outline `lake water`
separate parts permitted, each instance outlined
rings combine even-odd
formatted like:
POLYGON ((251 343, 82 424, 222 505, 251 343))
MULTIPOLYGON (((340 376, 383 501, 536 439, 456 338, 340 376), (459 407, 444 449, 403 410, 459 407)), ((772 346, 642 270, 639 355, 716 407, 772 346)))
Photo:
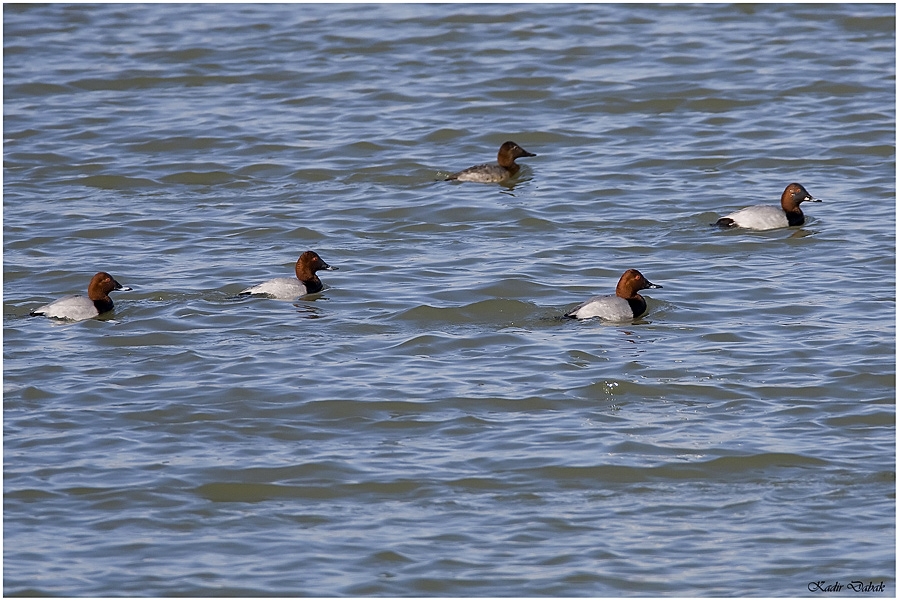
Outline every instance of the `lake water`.
POLYGON ((518 596, 818 596, 829 586, 851 596, 895 596, 895 7, 891 5, 109 5, 4 6, 4 549, 4 594, 83 596, 518 596), (648 315, 627 325, 564 320, 564 312, 592 295, 610 293, 627 268, 637 268, 663 289, 647 291, 648 315), (719 231, 708 224, 747 204, 774 203, 793 180, 824 202, 804 205, 806 225, 767 232, 719 231), (114 293, 114 313, 71 324, 28 315, 38 305, 84 289, 100 269, 134 290, 114 293), (294 302, 236 296, 245 286, 293 273, 293 262, 309 248, 340 270, 320 272, 327 289, 294 302), (444 182, 445 174, 492 159, 507 138, 536 154, 508 186, 444 182))

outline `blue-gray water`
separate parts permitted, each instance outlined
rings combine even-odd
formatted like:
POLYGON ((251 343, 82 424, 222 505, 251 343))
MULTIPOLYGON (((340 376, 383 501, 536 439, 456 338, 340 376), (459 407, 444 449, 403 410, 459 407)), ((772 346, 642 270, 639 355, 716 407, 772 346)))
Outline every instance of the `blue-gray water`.
POLYGON ((562 595, 813 595, 838 582, 850 596, 895 595, 895 8, 891 5, 762 6, 598 5, 5 5, 4 10, 4 594, 9 595, 562 595), (647 291, 649 313, 631 325, 562 320, 563 312, 592 295, 611 292, 621 272, 634 266, 664 289, 647 291), (825 202, 805 205, 805 226, 768 232, 716 231, 709 223, 747 204, 774 203, 793 180, 825 202), (84 288, 101 269, 135 290, 116 293, 114 314, 72 325, 27 316, 33 307, 84 288), (291 273, 298 254, 314 248, 339 271, 322 273, 326 291, 295 302, 236 297, 243 287, 291 273), (492 159, 507 138, 533 152, 513 186, 439 182, 452 171, 492 159), (885 590, 855 594, 853 580, 885 590))

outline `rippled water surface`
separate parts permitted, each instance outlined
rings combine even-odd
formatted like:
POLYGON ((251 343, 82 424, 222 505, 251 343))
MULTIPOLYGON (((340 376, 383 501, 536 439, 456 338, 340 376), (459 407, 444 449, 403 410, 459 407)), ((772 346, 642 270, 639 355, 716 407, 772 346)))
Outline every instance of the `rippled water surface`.
POLYGON ((895 9, 893 5, 760 6, 600 5, 8 5, 4 6, 4 594, 9 595, 283 595, 502 596, 811 595, 816 582, 884 586, 862 595, 895 596, 895 9), (664 288, 647 291, 649 313, 632 324, 565 321, 564 312, 594 294, 611 293, 621 272, 633 266, 664 288), (824 202, 805 205, 806 225, 767 232, 719 231, 708 224, 743 205, 774 203, 793 180, 824 202), (79 291, 102 269, 134 290, 115 293, 115 312, 77 324, 28 316, 32 308, 79 291), (294 302, 237 296, 244 287, 292 272, 295 259, 310 248, 340 270, 320 272, 327 289, 294 302), (507 138, 536 154, 508 186, 444 182, 445 174, 492 158, 507 138))

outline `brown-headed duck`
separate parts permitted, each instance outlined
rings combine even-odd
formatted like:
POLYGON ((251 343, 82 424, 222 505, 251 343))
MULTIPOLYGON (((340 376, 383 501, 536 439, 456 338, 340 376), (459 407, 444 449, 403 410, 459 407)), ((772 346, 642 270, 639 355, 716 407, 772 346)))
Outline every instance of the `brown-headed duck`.
POLYGON ((770 205, 763 205, 747 207, 721 218, 717 220, 716 225, 727 228, 737 227, 758 230, 768 230, 803 225, 805 221, 805 217, 800 208, 801 202, 821 202, 821 200, 813 197, 803 186, 797 183, 791 183, 785 189, 781 197, 781 207, 770 205))
POLYGON ((326 263, 316 252, 309 250, 301 254, 295 265, 296 278, 275 278, 244 290, 238 294, 246 295, 255 294, 266 295, 283 300, 292 300, 304 295, 322 291, 323 285, 316 272, 320 270, 337 270, 337 267, 333 267, 326 263))
POLYGON ((32 316, 42 315, 53 318, 78 321, 95 317, 112 310, 114 306, 109 294, 113 291, 130 291, 131 288, 122 286, 109 274, 105 272, 98 272, 91 280, 88 286, 88 296, 72 295, 61 298, 31 311, 32 316))
POLYGON ((628 269, 621 277, 617 285, 615 295, 599 296, 594 297, 583 303, 566 313, 566 317, 581 319, 596 317, 609 321, 630 321, 643 315, 648 308, 645 299, 639 294, 639 290, 662 288, 662 286, 649 282, 637 269, 628 269))
POLYGON ((514 160, 523 157, 533 157, 537 154, 526 151, 513 141, 504 142, 498 151, 497 160, 498 164, 485 164, 473 166, 448 176, 445 181, 453 180, 486 183, 499 183, 516 175, 521 167, 514 160))

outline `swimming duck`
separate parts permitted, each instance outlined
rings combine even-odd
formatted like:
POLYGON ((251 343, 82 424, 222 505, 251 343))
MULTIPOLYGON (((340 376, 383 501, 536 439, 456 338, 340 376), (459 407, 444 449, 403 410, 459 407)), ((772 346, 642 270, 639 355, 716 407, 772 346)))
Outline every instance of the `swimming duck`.
POLYGON ((131 288, 123 286, 109 274, 105 272, 99 272, 94 275, 89 283, 87 296, 77 295, 69 295, 33 310, 30 314, 34 316, 42 315, 52 318, 78 321, 95 317, 112 310, 114 306, 109 294, 113 291, 130 291, 131 288))
POLYGON ((537 156, 536 154, 526 151, 513 141, 506 141, 499 149, 497 157, 497 164, 485 164, 473 166, 448 176, 445 181, 455 180, 485 183, 497 183, 509 179, 518 173, 520 166, 515 162, 516 158, 537 156))
POLYGON ((739 227, 756 230, 766 230, 803 225, 805 221, 805 217, 800 208, 801 202, 821 202, 821 200, 813 197, 803 186, 797 183, 791 183, 785 189, 781 197, 781 206, 763 205, 747 207, 721 218, 717 220, 716 225, 727 228, 739 227))
POLYGON ((266 295, 283 300, 291 300, 307 294, 311 294, 322 290, 323 284, 316 274, 317 270, 337 270, 337 267, 333 267, 326 263, 316 252, 309 250, 301 254, 295 265, 296 278, 275 278, 241 291, 240 295, 250 295, 255 294, 266 295))
POLYGON ((597 296, 577 306, 564 316, 577 319, 585 319, 596 317, 609 321, 629 321, 639 317, 647 311, 647 305, 645 299, 639 294, 639 290, 662 288, 662 286, 649 282, 637 269, 628 269, 621 277, 617 285, 615 295, 597 296))

